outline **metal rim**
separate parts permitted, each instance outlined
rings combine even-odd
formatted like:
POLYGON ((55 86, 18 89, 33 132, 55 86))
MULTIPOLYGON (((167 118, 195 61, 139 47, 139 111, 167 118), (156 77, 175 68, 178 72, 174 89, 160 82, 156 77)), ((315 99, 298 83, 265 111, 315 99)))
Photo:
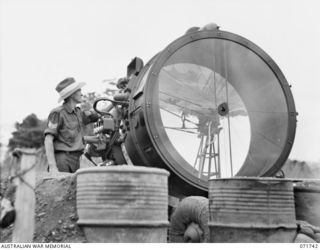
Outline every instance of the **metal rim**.
POLYGON ((167 170, 158 168, 154 168, 141 166, 133 166, 122 165, 118 166, 98 167, 92 167, 78 170, 76 173, 78 175, 83 174, 100 173, 98 174, 105 173, 128 173, 126 172, 137 173, 155 174, 159 174, 169 176, 170 174, 167 170))
POLYGON ((152 142, 157 152, 170 168, 170 169, 184 180, 202 189, 207 190, 208 186, 208 182, 198 178, 179 166, 184 163, 176 159, 181 156, 172 156, 168 151, 167 146, 159 138, 159 134, 156 125, 160 118, 159 107, 159 102, 154 100, 157 95, 156 86, 158 74, 165 63, 177 50, 191 42, 198 40, 210 38, 221 39, 228 40, 239 44, 250 50, 262 59, 271 70, 280 83, 283 93, 285 97, 288 110, 288 123, 286 139, 286 143, 280 155, 272 167, 260 176, 269 176, 276 173, 282 166, 291 151, 295 135, 296 127, 296 112, 293 97, 286 79, 280 69, 267 53, 250 41, 238 35, 225 31, 215 30, 213 31, 201 31, 183 36, 172 43, 163 50, 156 59, 151 68, 150 71, 145 88, 144 114, 147 126, 146 126, 152 142))
POLYGON ((210 181, 214 182, 219 181, 230 181, 228 180, 237 181, 266 181, 283 182, 292 182, 292 180, 288 179, 279 178, 271 177, 250 177, 240 176, 236 176, 232 178, 227 178, 211 179, 210 181))
POLYGON ((127 220, 105 220, 85 219, 80 219, 77 223, 78 225, 85 226, 106 227, 169 227, 170 223, 169 222, 165 220, 159 221, 155 221, 149 220, 151 221, 147 221, 139 220, 141 221, 127 220))
POLYGON ((207 223, 209 227, 228 228, 236 228, 251 229, 255 230, 260 229, 267 229, 265 230, 275 229, 284 228, 288 230, 290 229, 295 230, 297 229, 297 225, 295 223, 291 223, 283 224, 285 223, 277 224, 271 224, 255 223, 257 222, 251 223, 249 222, 245 224, 243 223, 232 223, 228 224, 211 221, 207 223))

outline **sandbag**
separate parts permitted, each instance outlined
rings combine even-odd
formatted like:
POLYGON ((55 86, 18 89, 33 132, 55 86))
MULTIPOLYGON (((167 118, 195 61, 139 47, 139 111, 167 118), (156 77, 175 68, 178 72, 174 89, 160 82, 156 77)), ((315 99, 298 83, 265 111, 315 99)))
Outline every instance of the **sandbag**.
POLYGON ((297 235, 297 236, 294 242, 295 243, 315 243, 317 242, 308 236, 304 234, 300 233, 298 234, 297 235))
POLYGON ((198 243, 200 242, 202 237, 203 237, 203 232, 199 226, 198 224, 192 222, 187 228, 184 234, 184 242, 194 243, 198 243))
POLYGON ((320 243, 320 233, 316 233, 314 236, 314 240, 318 243, 320 243))
POLYGON ((209 226, 208 228, 209 214, 208 199, 204 197, 198 196, 191 196, 182 200, 178 205, 171 217, 170 223, 169 236, 169 242, 209 242, 209 226))

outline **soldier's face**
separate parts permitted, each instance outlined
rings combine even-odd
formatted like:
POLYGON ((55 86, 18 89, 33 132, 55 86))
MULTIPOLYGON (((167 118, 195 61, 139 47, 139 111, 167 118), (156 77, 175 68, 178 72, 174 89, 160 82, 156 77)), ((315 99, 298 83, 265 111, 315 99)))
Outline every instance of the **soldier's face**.
POLYGON ((77 103, 81 103, 82 101, 82 93, 80 88, 79 90, 78 90, 74 93, 72 95, 72 99, 77 103))

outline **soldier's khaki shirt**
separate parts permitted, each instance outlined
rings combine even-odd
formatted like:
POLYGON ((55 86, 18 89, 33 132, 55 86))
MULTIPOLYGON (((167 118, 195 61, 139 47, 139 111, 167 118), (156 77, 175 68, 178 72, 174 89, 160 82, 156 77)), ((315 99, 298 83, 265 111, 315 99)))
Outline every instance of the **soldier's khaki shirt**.
POLYGON ((92 111, 83 111, 78 107, 72 109, 68 104, 64 103, 63 105, 56 108, 51 111, 48 118, 47 126, 44 132, 45 135, 50 134, 54 135, 54 147, 55 151, 84 151, 84 144, 83 140, 85 125, 92 122, 96 121, 98 118, 98 114, 92 111))

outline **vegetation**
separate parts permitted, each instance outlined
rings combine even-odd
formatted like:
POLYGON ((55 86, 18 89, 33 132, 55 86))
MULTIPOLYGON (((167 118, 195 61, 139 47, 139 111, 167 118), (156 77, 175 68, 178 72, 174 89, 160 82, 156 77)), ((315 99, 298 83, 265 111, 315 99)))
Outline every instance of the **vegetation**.
POLYGON ((17 147, 35 148, 39 148, 43 146, 44 144, 44 130, 46 126, 46 121, 38 119, 36 115, 32 113, 25 118, 24 119, 21 123, 16 122, 15 124, 15 128, 16 130, 12 133, 12 137, 9 139, 9 143, 8 146, 10 151, 17 147))
POLYGON ((88 110, 92 108, 93 106, 94 101, 98 98, 103 96, 106 97, 112 98, 117 91, 116 84, 117 83, 112 82, 108 82, 108 85, 105 91, 101 94, 94 92, 90 92, 83 95, 83 101, 81 104, 82 111, 83 110, 88 110))

